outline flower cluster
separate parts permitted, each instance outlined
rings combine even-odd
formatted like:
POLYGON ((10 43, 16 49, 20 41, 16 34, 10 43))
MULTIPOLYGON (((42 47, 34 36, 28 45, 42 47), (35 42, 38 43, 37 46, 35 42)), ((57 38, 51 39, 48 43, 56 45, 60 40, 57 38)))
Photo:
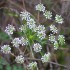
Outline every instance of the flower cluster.
POLYGON ((40 52, 42 48, 42 47, 39 43, 35 43, 33 46, 34 51, 36 52, 40 52))
POLYGON ((43 63, 48 62, 50 59, 51 54, 49 52, 46 54, 44 54, 44 57, 43 55, 41 59, 43 63))
POLYGON ((24 62, 24 57, 21 55, 20 55, 16 57, 15 61, 18 63, 23 64, 24 62))
POLYGON ((21 45, 21 40, 18 38, 14 38, 12 42, 10 42, 14 45, 12 46, 19 47, 20 43, 21 45))
POLYGON ((52 12, 46 10, 43 14, 46 18, 47 19, 51 19, 52 17, 52 12))
POLYGON ((27 22, 28 27, 31 29, 35 28, 36 27, 35 23, 37 22, 33 21, 35 20, 31 18, 31 20, 30 18, 27 22))
POLYGON ((31 70, 36 68, 37 66, 37 62, 31 62, 30 64, 29 62, 28 69, 30 69, 31 70))
POLYGON ((30 18, 30 13, 25 10, 26 11, 21 12, 20 15, 21 19, 24 20, 29 20, 30 18))
POLYGON ((46 36, 45 30, 46 31, 44 26, 43 25, 39 25, 36 29, 37 35, 41 40, 45 38, 46 36))
POLYGON ((65 42, 65 37, 63 35, 59 35, 58 38, 59 44, 63 45, 65 42))
MULTIPOLYGON (((20 16, 23 24, 24 21, 24 24, 19 27, 20 35, 20 37, 12 39, 12 40, 11 44, 12 43, 14 47, 19 48, 18 50, 20 51, 20 54, 22 53, 22 55, 18 55, 19 56, 14 55, 14 54, 12 55, 17 56, 15 58, 16 63, 20 63, 21 64, 25 63, 25 60, 24 55, 25 57, 26 55, 26 59, 28 60, 29 63, 30 58, 27 57, 31 57, 35 56, 33 55, 34 53, 38 53, 42 54, 42 51, 43 49, 41 48, 49 43, 45 44, 45 43, 49 41, 47 40, 46 36, 47 38, 46 28, 45 26, 40 24, 36 24, 37 22, 35 20, 33 15, 27 11, 26 10, 22 12, 21 11, 20 16), (26 49, 24 51, 24 53, 20 50, 19 46, 22 45, 20 46, 27 46, 22 48, 26 49), (30 53, 28 52, 32 53, 33 54, 28 54, 26 53, 30 53), (33 49, 33 53, 32 51, 33 49), (24 56, 22 56, 23 54, 24 56)), ((52 34, 49 35, 48 38, 50 42, 49 44, 53 45, 55 50, 57 50, 59 46, 60 45, 64 45, 65 41, 65 37, 63 35, 59 35, 58 37, 58 33, 59 31, 55 25, 51 24, 49 27, 52 34)), ((42 12, 42 14, 46 17, 44 18, 49 19, 51 20, 53 16, 52 17, 52 12, 45 10, 45 6, 41 3, 37 5, 36 4, 35 8, 37 11, 42 12)), ((45 53, 40 59, 42 62, 43 63, 47 62, 51 60, 51 53, 49 52, 47 53, 45 53)), ((10 36, 11 34, 14 38, 14 36, 12 35, 15 30, 15 27, 12 25, 8 24, 8 25, 5 30, 5 32, 10 36)), ((9 45, 5 45, 1 47, 1 51, 6 54, 7 54, 11 53, 12 54, 10 46, 9 45)), ((27 65, 28 67, 28 69, 32 70, 36 70, 37 66, 37 62, 32 62, 27 65)), ((61 15, 56 15, 55 18, 55 22, 61 24, 63 23, 63 17, 62 19, 61 15)), ((46 51, 43 52, 44 53, 46 51)))
POLYGON ((55 21, 60 24, 64 23, 63 22, 63 17, 62 19, 61 15, 56 15, 55 17, 55 21))
POLYGON ((22 47, 24 45, 28 45, 28 39, 27 39, 23 37, 22 36, 20 40, 21 40, 22 47))
POLYGON ((45 10, 45 6, 44 5, 40 3, 41 4, 36 5, 35 8, 36 10, 44 12, 45 10))
POLYGON ((49 41, 52 43, 56 41, 54 40, 56 40, 54 35, 52 34, 49 35, 49 41))
POLYGON ((11 49, 9 45, 5 45, 1 47, 1 51, 6 54, 9 54, 11 51, 11 49))
POLYGON ((58 32, 57 27, 56 29, 55 25, 50 25, 50 32, 51 30, 53 34, 54 32, 54 34, 58 32))
POLYGON ((54 44, 54 49, 57 50, 59 46, 57 41, 55 41, 54 44))
POLYGON ((15 32, 15 27, 12 25, 8 24, 8 25, 5 30, 5 31, 8 35, 12 35, 13 33, 14 30, 15 32))
POLYGON ((19 28, 21 32, 25 32, 26 30, 26 25, 21 25, 21 27, 19 28))

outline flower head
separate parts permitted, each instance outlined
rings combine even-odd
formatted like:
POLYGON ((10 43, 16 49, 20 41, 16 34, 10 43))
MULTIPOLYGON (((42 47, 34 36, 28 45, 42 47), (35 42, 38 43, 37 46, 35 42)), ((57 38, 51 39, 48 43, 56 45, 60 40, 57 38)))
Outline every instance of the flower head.
POLYGON ((21 45, 21 40, 18 38, 14 38, 12 42, 10 42, 14 45, 12 46, 19 47, 20 43, 21 45))
POLYGON ((43 14, 46 18, 47 19, 51 19, 52 15, 52 12, 46 10, 43 14))
POLYGON ((22 20, 26 20, 26 21, 30 19, 30 13, 26 11, 24 11, 20 13, 20 16, 22 20))
POLYGON ((31 70, 36 68, 37 66, 37 62, 31 62, 30 64, 29 62, 28 69, 30 69, 31 70))
POLYGON ((33 21, 35 20, 31 18, 31 20, 30 18, 27 22, 28 27, 31 29, 35 28, 36 27, 35 23, 37 22, 33 21))
POLYGON ((46 54, 44 54, 44 57, 43 55, 41 59, 43 63, 48 62, 50 59, 51 54, 49 52, 46 54))
POLYGON ((25 32, 26 30, 26 25, 21 25, 21 27, 19 28, 21 32, 25 32))
POLYGON ((56 15, 55 17, 55 21, 60 24, 64 23, 63 22, 63 17, 62 19, 61 15, 56 15))
POLYGON ((5 30, 5 31, 8 35, 12 35, 13 33, 14 30, 15 32, 15 27, 12 25, 8 24, 8 25, 5 30))
POLYGON ((24 57, 21 55, 20 55, 16 57, 15 61, 18 63, 23 64, 24 62, 24 57))
POLYGON ((54 34, 58 32, 57 27, 56 29, 55 25, 50 25, 50 32, 51 30, 53 34, 54 32, 54 34))
POLYGON ((63 45, 65 42, 65 37, 63 35, 59 35, 58 38, 59 44, 63 45))
POLYGON ((57 41, 55 41, 54 44, 54 49, 57 50, 59 46, 57 41))
POLYGON ((49 40, 51 43, 55 42, 55 36, 52 34, 49 35, 49 40))
POLYGON ((45 12, 43 11, 45 11, 45 6, 44 5, 40 3, 41 4, 39 4, 35 6, 36 10, 41 11, 45 12))
POLYGON ((34 51, 36 52, 40 52, 42 48, 42 47, 39 43, 35 43, 33 46, 34 51))
POLYGON ((45 29, 44 25, 39 25, 36 29, 37 32, 44 32, 44 34, 46 30, 45 29))
POLYGON ((23 37, 22 36, 20 40, 21 40, 22 47, 24 45, 28 45, 28 39, 27 39, 23 37))
POLYGON ((45 39, 46 35, 44 32, 38 32, 37 35, 39 38, 39 39, 43 40, 41 39, 45 39))
POLYGON ((5 45, 1 47, 1 51, 6 54, 9 54, 11 51, 11 49, 9 45, 5 45))

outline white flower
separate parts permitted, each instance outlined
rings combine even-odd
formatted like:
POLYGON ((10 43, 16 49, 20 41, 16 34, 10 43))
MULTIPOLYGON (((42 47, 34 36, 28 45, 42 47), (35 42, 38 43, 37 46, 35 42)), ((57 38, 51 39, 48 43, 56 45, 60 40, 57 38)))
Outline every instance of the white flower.
POLYGON ((31 62, 30 64, 29 62, 28 69, 32 70, 36 68, 37 66, 37 62, 31 62))
POLYGON ((19 28, 21 32, 25 32, 26 30, 26 25, 21 25, 21 27, 19 28))
POLYGON ((58 38, 59 44, 63 45, 65 43, 65 39, 64 35, 59 35, 58 38))
POLYGON ((21 43, 21 40, 18 38, 14 38, 12 42, 11 42, 13 45, 14 46, 17 48, 17 46, 18 48, 21 43))
POLYGON ((23 37, 22 36, 20 40, 21 40, 22 47, 24 45, 28 45, 28 39, 27 39, 23 37))
POLYGON ((56 25, 50 25, 50 32, 51 30, 53 34, 54 32, 54 34, 58 32, 58 29, 54 26, 56 25))
POLYGON ((35 8, 35 9, 39 11, 43 11, 44 13, 45 9, 45 6, 44 5, 40 3, 41 4, 36 5, 35 8))
POLYGON ((55 42, 55 36, 52 34, 49 35, 49 40, 51 43, 55 42))
POLYGON ((42 50, 42 46, 38 43, 35 43, 33 46, 34 51, 36 52, 40 52, 42 50))
POLYGON ((1 47, 1 51, 6 54, 9 54, 11 51, 11 49, 9 45, 5 45, 1 47))
POLYGON ((39 25, 36 29, 37 32, 44 32, 44 34, 46 30, 45 29, 44 25, 39 25))
POLYGON ((16 57, 15 61, 18 63, 23 64, 24 62, 24 57, 21 55, 20 55, 16 57))
POLYGON ((52 12, 46 10, 43 14, 46 18, 47 19, 51 19, 52 15, 52 12))
POLYGON ((44 57, 43 55, 41 59, 43 63, 50 61, 50 57, 51 55, 48 51, 47 55, 45 52, 44 57))
POLYGON ((20 13, 20 16, 22 20, 29 20, 30 18, 30 13, 26 11, 24 11, 20 13))
POLYGON ((55 17, 55 21, 60 24, 64 23, 63 22, 63 17, 62 19, 61 15, 56 15, 55 17))
POLYGON ((36 27, 35 23, 37 22, 33 21, 35 20, 31 18, 31 20, 30 18, 27 22, 28 27, 31 29, 35 28, 36 27))
POLYGON ((57 41, 55 41, 54 44, 54 49, 57 50, 59 46, 57 41))
POLYGON ((39 39, 43 40, 41 39, 45 39, 46 35, 44 32, 38 32, 37 35, 39 38, 39 39))
POLYGON ((8 35, 12 35, 13 33, 14 30, 15 32, 15 27, 12 25, 8 24, 8 25, 5 30, 5 31, 8 35))

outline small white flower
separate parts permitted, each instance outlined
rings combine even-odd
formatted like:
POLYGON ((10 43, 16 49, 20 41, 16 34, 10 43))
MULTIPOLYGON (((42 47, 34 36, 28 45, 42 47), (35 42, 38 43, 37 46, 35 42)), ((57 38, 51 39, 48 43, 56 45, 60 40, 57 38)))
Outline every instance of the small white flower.
POLYGON ((28 39, 27 39, 23 37, 22 36, 20 40, 21 40, 22 47, 24 45, 28 45, 28 39))
POLYGON ((26 11, 24 11, 20 13, 20 16, 22 20, 29 20, 30 18, 30 13, 26 11))
POLYGON ((55 17, 55 21, 60 24, 64 23, 63 22, 63 17, 62 19, 61 15, 56 15, 55 17))
POLYGON ((65 39, 64 35, 59 35, 58 38, 59 44, 63 45, 65 43, 65 39))
POLYGON ((55 42, 55 36, 52 34, 49 35, 49 40, 51 43, 55 42))
POLYGON ((43 63, 50 61, 50 57, 51 55, 48 51, 47 55, 45 52, 44 57, 43 55, 41 59, 43 63))
POLYGON ((37 62, 32 62, 30 63, 29 64, 27 67, 29 67, 27 68, 31 70, 37 67, 37 62))
POLYGON ((13 33, 14 30, 15 32, 15 27, 12 25, 8 24, 8 25, 5 30, 5 31, 8 35, 12 35, 13 33))
POLYGON ((25 32, 26 30, 26 25, 21 25, 21 27, 19 28, 21 32, 25 32))
POLYGON ((55 41, 54 44, 54 49, 57 50, 59 46, 57 41, 55 41))
POLYGON ((47 19, 51 19, 52 15, 52 12, 46 10, 43 14, 46 18, 47 19))
POLYGON ((17 46, 18 48, 21 43, 21 40, 18 38, 14 38, 12 42, 11 42, 13 45, 14 46, 17 48, 17 46))
POLYGON ((45 9, 45 6, 44 5, 40 3, 41 4, 36 5, 35 8, 35 9, 39 11, 43 11, 44 13, 45 9))
POLYGON ((27 22, 28 27, 31 29, 35 28, 36 27, 35 23, 37 22, 33 21, 35 20, 31 18, 31 20, 30 18, 27 22))
POLYGON ((44 32, 44 34, 46 30, 45 29, 44 25, 39 25, 36 30, 38 32, 44 32))
POLYGON ((46 35, 44 32, 38 32, 37 35, 39 38, 39 39, 43 40, 41 39, 45 39, 46 35))
POLYGON ((15 61, 18 63, 23 64, 24 62, 24 57, 21 55, 20 55, 16 57, 15 61))
POLYGON ((50 25, 50 32, 51 30, 53 34, 54 32, 54 34, 58 32, 58 29, 54 26, 56 25, 50 25))
POLYGON ((36 52, 40 52, 42 50, 42 46, 38 43, 35 43, 33 46, 34 51, 36 52))
POLYGON ((5 45, 1 47, 1 51, 6 54, 9 54, 11 51, 11 49, 9 45, 5 45))

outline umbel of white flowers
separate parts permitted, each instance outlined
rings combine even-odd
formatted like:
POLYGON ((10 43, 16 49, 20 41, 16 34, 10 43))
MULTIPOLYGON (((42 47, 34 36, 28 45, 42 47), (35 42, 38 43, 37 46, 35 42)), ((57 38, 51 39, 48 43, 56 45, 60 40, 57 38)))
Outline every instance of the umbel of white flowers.
POLYGON ((11 43, 14 45, 12 46, 19 47, 20 43, 21 45, 21 40, 18 38, 14 38, 11 43))
POLYGON ((41 52, 42 48, 42 47, 39 43, 35 43, 33 46, 34 51, 37 52, 41 52))
POLYGON ((25 10, 26 11, 21 12, 20 15, 20 16, 22 20, 26 20, 26 21, 30 19, 30 13, 25 10))
POLYGON ((56 13, 55 20, 56 22, 60 24, 64 23, 63 22, 63 17, 62 19, 61 15, 57 15, 56 13))
POLYGON ((52 17, 52 12, 45 10, 47 11, 44 11, 43 15, 44 15, 46 19, 50 19, 51 21, 52 17))
POLYGON ((55 25, 50 25, 50 32, 51 30, 53 34, 54 32, 54 34, 58 32, 57 27, 56 29, 55 25))
POLYGON ((1 51, 5 54, 7 54, 11 53, 11 49, 9 45, 5 45, 1 47, 1 51))
POLYGON ((16 57, 15 60, 17 63, 23 64, 24 62, 24 57, 21 55, 20 55, 16 57))
POLYGON ((52 34, 50 34, 49 37, 49 41, 52 43, 56 41, 55 36, 52 34))
POLYGON ((55 41, 54 44, 54 49, 57 50, 59 46, 57 41, 55 41))
POLYGON ((43 63, 50 61, 50 60, 51 55, 49 51, 47 54, 45 52, 44 57, 43 55, 41 59, 43 63))
POLYGON ((40 3, 41 4, 36 5, 35 8, 36 10, 44 12, 45 10, 45 6, 44 5, 40 3))
POLYGON ((27 45, 28 45, 28 39, 24 38, 26 37, 21 37, 20 41, 21 39, 21 44, 22 46, 27 45))
POLYGON ((29 63, 28 67, 27 65, 28 69, 32 70, 36 68, 37 66, 37 62, 33 62, 29 63))
POLYGON ((12 25, 8 24, 8 25, 5 30, 5 31, 8 35, 12 35, 13 33, 14 30, 15 32, 15 27, 12 25))

